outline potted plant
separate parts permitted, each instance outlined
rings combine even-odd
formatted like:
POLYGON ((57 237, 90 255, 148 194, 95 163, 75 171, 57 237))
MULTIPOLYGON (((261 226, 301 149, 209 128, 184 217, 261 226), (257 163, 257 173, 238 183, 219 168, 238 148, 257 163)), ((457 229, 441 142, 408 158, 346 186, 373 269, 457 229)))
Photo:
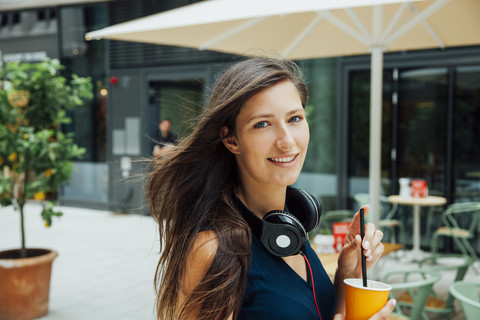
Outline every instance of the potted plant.
POLYGON ((72 160, 81 156, 85 150, 77 146, 73 141, 73 133, 64 134, 60 129, 60 125, 71 122, 66 111, 83 104, 85 100, 93 97, 91 80, 73 75, 69 80, 60 73, 65 69, 57 59, 48 59, 37 64, 12 62, 0 65, 0 206, 12 206, 19 212, 21 241, 19 249, 0 251, 0 319, 33 319, 48 313, 48 298, 50 283, 51 265, 57 254, 54 250, 25 247, 24 211, 25 205, 28 200, 38 200, 42 206, 41 214, 46 226, 52 226, 52 217, 63 215, 55 209, 55 195, 61 183, 65 182, 70 178, 73 165, 72 160))

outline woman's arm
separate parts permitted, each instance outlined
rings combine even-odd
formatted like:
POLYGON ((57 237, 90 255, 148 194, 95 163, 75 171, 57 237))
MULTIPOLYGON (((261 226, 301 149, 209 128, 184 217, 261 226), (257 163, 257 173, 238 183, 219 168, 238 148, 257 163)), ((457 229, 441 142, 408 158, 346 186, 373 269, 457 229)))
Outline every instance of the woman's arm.
MULTIPOLYGON (((177 309, 177 315, 179 314, 181 309, 187 302, 188 298, 203 278, 211 264, 217 250, 217 239, 215 233, 212 231, 204 231, 199 233, 187 257, 185 269, 181 282, 181 287, 178 298, 177 309)), ((195 319, 201 306, 199 306, 194 308, 196 311, 189 315, 188 319, 195 319)))
MULTIPOLYGON (((345 286, 343 280, 347 278, 362 278, 360 248, 363 247, 363 254, 365 255, 367 264, 367 270, 374 266, 383 253, 384 247, 381 241, 383 237, 382 231, 376 229, 372 223, 365 224, 365 233, 363 243, 360 236, 360 215, 358 211, 354 216, 351 223, 345 240, 345 244, 339 256, 337 269, 335 274, 334 283, 337 294, 337 313, 345 314, 345 286)), ((369 206, 363 206, 365 216, 369 211, 369 206)))
MULTIPOLYGON (((177 314, 178 314, 187 301, 188 298, 203 278, 211 264, 215 256, 218 246, 217 237, 213 231, 201 231, 198 235, 187 257, 185 272, 182 279, 177 306, 177 314)), ((188 316, 188 319, 195 319, 201 306, 200 305, 194 308, 194 312, 188 316)), ((227 320, 233 319, 233 314, 231 314, 227 320)))

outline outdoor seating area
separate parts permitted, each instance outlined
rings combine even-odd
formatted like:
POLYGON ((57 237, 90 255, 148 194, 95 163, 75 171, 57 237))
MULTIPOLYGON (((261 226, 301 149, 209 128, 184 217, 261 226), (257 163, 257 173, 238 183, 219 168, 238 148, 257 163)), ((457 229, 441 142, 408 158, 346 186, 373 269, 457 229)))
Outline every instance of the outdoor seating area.
MULTIPOLYGON (((461 255, 451 255, 443 254, 441 258, 436 259, 433 255, 421 261, 419 265, 424 268, 429 268, 441 272, 451 272, 454 277, 448 285, 452 286, 453 284, 464 280, 466 274, 474 262, 475 260, 470 257, 466 257, 461 255)), ((446 297, 440 297, 433 289, 425 304, 424 317, 430 314, 447 316, 455 311, 454 301, 455 299, 450 290, 446 297)))
POLYGON ((426 302, 433 289, 434 284, 440 281, 441 275, 436 271, 432 269, 413 269, 409 270, 398 270, 390 271, 382 277, 382 281, 391 285, 392 289, 389 297, 397 299, 397 304, 394 313, 403 317, 411 319, 420 319, 424 310, 426 302), (402 297, 408 295, 408 300, 402 297))
MULTIPOLYGON (((480 202, 462 202, 446 205, 446 199, 439 196, 417 198, 396 196, 381 197, 380 227, 385 233, 383 257, 371 272, 371 279, 388 282, 393 288, 391 296, 397 298, 398 304, 394 313, 399 319, 479 319, 478 306, 478 285, 470 285, 468 289, 459 284, 478 278, 480 270, 480 261, 477 254, 478 246, 475 242, 480 228, 480 202), (422 234, 427 233, 431 236, 421 242, 420 229, 422 234), (465 298, 458 290, 467 291, 465 298)), ((325 250, 321 242, 327 243, 328 235, 332 235, 332 227, 336 222, 344 223, 350 221, 354 211, 342 210, 329 210, 321 222, 320 234, 316 244, 320 251, 325 250)), ((319 252, 320 258, 329 276, 333 279, 337 265, 338 252, 319 252)), ((369 203, 369 195, 365 193, 354 194, 355 211, 361 206, 369 203)))
POLYGON ((480 283, 476 282, 475 283, 463 281, 452 284, 450 288, 450 292, 455 298, 459 300, 465 315, 466 320, 471 320, 478 319, 480 312, 480 301, 479 297, 480 283))
POLYGON ((439 250, 439 242, 441 237, 451 238, 459 250, 466 256, 470 256, 472 259, 479 260, 479 257, 470 243, 469 240, 474 238, 475 234, 479 227, 480 219, 480 202, 466 202, 464 203, 456 203, 449 206, 447 208, 442 214, 441 219, 442 217, 443 226, 437 229, 434 233, 432 239, 432 254, 435 256, 440 255, 439 250))

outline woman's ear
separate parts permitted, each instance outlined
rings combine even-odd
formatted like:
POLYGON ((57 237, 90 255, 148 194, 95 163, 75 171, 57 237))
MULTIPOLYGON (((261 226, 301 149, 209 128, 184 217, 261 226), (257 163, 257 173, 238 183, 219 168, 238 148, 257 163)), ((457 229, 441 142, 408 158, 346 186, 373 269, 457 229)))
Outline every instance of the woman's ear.
POLYGON ((228 135, 230 134, 229 130, 227 126, 222 126, 220 135, 224 144, 228 150, 234 154, 239 154, 239 148, 237 140, 235 136, 233 135, 228 135))

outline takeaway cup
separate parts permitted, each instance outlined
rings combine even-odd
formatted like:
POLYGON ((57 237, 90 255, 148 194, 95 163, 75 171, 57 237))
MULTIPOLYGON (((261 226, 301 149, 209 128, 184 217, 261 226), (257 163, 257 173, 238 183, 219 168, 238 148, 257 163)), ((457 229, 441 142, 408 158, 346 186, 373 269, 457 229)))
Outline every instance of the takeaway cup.
POLYGON ((346 320, 367 320, 381 309, 386 304, 391 287, 390 285, 381 282, 370 280, 367 281, 367 287, 364 287, 362 279, 351 278, 344 280, 346 292, 346 320))

